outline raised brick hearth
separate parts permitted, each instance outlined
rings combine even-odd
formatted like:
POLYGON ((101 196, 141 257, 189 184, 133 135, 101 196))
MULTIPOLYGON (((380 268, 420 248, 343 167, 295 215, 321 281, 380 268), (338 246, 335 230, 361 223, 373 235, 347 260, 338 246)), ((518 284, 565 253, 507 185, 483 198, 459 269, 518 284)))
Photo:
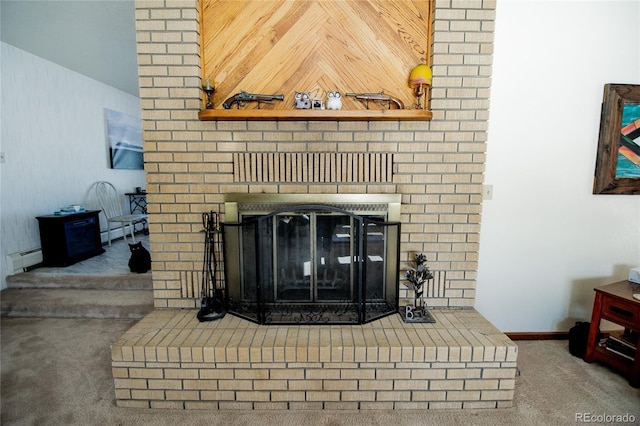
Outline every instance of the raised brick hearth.
POLYGON ((338 326, 263 326, 229 315, 216 322, 198 323, 193 310, 157 310, 141 321, 112 346, 113 368, 117 405, 125 407, 192 409, 438 409, 510 407, 512 403, 516 368, 517 346, 473 309, 444 309, 433 311, 437 324, 406 324, 396 315, 364 325, 338 326))

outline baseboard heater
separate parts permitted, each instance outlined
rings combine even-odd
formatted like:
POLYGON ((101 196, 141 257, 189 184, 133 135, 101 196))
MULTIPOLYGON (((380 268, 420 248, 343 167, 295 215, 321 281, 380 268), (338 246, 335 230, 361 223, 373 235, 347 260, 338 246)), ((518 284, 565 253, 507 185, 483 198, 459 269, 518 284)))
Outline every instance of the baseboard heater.
MULTIPOLYGON (((35 248, 29 250, 6 255, 8 275, 12 275, 17 273, 26 272, 41 264, 43 261, 43 257, 41 248, 35 248)), ((124 227, 121 227, 114 230, 112 228, 112 241, 123 237, 123 233, 124 227)), ((101 232, 101 241, 104 245, 107 241, 106 232, 101 232)))
POLYGON ((7 268, 10 275, 22 272, 25 272, 31 269, 35 266, 43 262, 42 250, 39 247, 26 251, 10 254, 6 256, 7 260, 7 268))

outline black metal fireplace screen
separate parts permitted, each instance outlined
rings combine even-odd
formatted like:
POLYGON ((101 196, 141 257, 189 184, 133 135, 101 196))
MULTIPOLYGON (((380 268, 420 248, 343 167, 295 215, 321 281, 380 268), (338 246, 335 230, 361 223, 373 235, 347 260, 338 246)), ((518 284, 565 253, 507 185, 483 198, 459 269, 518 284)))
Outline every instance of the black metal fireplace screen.
POLYGON ((385 212, 356 213, 331 205, 300 204, 284 206, 265 214, 245 213, 237 223, 222 223, 227 295, 227 312, 260 324, 361 324, 398 312, 398 271, 400 222, 389 222, 385 212))

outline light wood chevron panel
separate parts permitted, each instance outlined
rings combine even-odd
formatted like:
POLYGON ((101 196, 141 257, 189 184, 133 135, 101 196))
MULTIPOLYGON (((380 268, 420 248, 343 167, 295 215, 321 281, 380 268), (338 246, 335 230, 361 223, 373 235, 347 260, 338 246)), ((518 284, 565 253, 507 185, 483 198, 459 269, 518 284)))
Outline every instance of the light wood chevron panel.
MULTIPOLYGON (((272 94, 285 94, 285 100, 262 108, 277 109, 293 109, 295 91, 310 92, 311 96, 326 100, 327 91, 354 92, 383 92, 403 101, 408 108, 416 101, 407 82, 411 69, 419 63, 428 63, 430 44, 431 1, 427 0, 282 0, 278 1, 264 0, 201 0, 201 39, 203 77, 213 77, 217 83, 214 99, 215 107, 220 109, 223 101, 241 90, 253 93, 272 94)), ((361 110, 366 108, 363 102, 343 96, 343 109, 361 110)), ((257 103, 251 103, 245 108, 257 108, 257 103)), ((376 104, 370 104, 370 108, 384 108, 376 104)))

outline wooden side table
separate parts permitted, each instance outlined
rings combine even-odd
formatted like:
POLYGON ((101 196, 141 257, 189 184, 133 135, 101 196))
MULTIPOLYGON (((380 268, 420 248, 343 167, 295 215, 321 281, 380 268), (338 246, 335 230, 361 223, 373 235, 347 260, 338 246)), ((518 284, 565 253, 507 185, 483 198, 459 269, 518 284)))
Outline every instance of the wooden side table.
POLYGON ((635 356, 625 356, 614 352, 614 348, 600 342, 603 337, 600 331, 600 323, 603 318, 625 328, 626 334, 640 333, 640 301, 633 298, 633 293, 640 293, 640 285, 627 281, 621 281, 615 283, 595 288, 596 294, 585 356, 585 361, 590 362, 599 361, 619 371, 626 376, 630 384, 635 387, 640 387, 640 346, 636 341, 635 348, 635 356))

